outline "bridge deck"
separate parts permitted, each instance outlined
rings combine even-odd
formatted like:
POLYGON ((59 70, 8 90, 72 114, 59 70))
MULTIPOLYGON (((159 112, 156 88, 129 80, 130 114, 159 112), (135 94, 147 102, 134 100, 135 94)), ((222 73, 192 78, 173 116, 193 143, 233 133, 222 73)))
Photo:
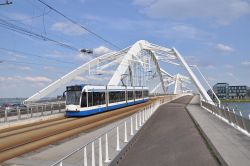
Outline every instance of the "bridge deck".
POLYGON ((190 101, 191 97, 190 96, 186 97, 183 97, 172 102, 164 105, 160 107, 153 117, 147 122, 145 130, 143 130, 138 139, 134 145, 127 153, 125 157, 118 164, 124 166, 129 165, 133 166, 140 165, 146 166, 159 165, 198 165, 196 166, 205 165, 218 165, 216 161, 211 154, 191 119, 185 109, 186 104, 190 101))

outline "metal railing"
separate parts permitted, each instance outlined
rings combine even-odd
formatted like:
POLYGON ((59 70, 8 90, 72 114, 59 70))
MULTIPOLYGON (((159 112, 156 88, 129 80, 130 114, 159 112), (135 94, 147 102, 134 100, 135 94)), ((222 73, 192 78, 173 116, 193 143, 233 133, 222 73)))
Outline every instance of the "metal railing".
POLYGON ((37 117, 45 116, 53 114, 60 113, 65 111, 65 101, 58 101, 56 102, 37 103, 36 103, 28 105, 25 107, 18 107, 7 109, 1 110, 0 113, 0 123, 5 123, 7 122, 30 118, 37 117))
POLYGON ((123 120, 113 127, 107 131, 103 133, 89 142, 80 147, 76 149, 53 164, 51 166, 75 165, 79 165, 83 166, 92 165, 92 166, 99 165, 99 166, 108 165, 114 159, 142 127, 146 122, 150 118, 160 105, 170 100, 163 98, 145 107, 141 110, 137 112, 123 120))
POLYGON ((236 111, 235 109, 223 106, 216 104, 211 103, 202 100, 201 102, 201 106, 205 107, 208 110, 213 114, 214 114, 218 117, 226 122, 239 130, 249 136, 250 136, 250 115, 247 116, 249 117, 245 117, 243 116, 241 111, 236 111))

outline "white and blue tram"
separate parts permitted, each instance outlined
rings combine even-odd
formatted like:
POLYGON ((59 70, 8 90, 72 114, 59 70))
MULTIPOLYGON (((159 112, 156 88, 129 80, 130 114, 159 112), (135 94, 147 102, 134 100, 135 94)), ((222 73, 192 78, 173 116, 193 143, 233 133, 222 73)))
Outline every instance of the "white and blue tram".
POLYGON ((149 100, 148 94, 149 94, 147 87, 138 87, 116 86, 102 86, 82 85, 76 85, 72 86, 66 86, 66 117, 76 117, 87 116, 99 113, 116 109, 137 104, 145 102, 149 100))

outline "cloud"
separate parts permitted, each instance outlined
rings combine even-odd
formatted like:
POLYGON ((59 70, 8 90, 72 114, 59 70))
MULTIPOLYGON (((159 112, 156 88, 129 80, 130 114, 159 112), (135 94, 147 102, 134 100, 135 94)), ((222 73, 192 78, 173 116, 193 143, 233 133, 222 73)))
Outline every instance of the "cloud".
POLYGON ((232 52, 235 50, 233 48, 227 45, 225 45, 220 43, 216 45, 216 50, 220 51, 221 52, 232 52))
POLYGON ((53 81, 49 78, 42 76, 38 76, 34 77, 30 76, 23 77, 19 76, 13 76, 9 77, 0 77, 0 81, 3 82, 10 82, 8 81, 15 82, 21 82, 26 81, 36 83, 44 83, 53 81))
POLYGON ((162 36, 168 39, 172 38, 173 39, 183 40, 184 39, 201 40, 207 40, 213 38, 213 34, 206 32, 193 26, 184 24, 166 24, 160 27, 162 28, 158 29, 158 31, 156 27, 153 31, 152 29, 153 32, 159 36, 162 36))
POLYGON ((107 53, 112 52, 112 50, 104 46, 100 46, 96 48, 93 50, 93 53, 96 55, 102 55, 107 53))
POLYGON ((164 18, 178 20, 184 20, 196 18, 200 18, 201 19, 206 18, 214 20, 220 24, 227 24, 245 15, 249 14, 250 10, 250 3, 242 0, 211 0, 207 1, 195 0, 142 0, 135 0, 133 4, 142 8, 141 11, 150 17, 155 18, 164 18))
POLYGON ((243 61, 241 64, 245 66, 250 66, 250 61, 243 61))
POLYGON ((78 36, 82 35, 87 34, 87 31, 86 31, 79 26, 69 22, 58 22, 54 23, 51 27, 51 30, 58 31, 64 34, 71 36, 78 36))
POLYGON ((104 46, 100 46, 98 47, 93 49, 93 55, 86 54, 82 53, 78 54, 78 55, 77 57, 86 61, 86 62, 89 61, 95 57, 100 56, 104 54, 112 52, 112 51, 114 51, 109 48, 104 46))
POLYGON ((32 82, 39 83, 51 82, 52 80, 46 77, 40 76, 36 77, 32 77, 28 76, 23 78, 25 79, 24 80, 32 82))

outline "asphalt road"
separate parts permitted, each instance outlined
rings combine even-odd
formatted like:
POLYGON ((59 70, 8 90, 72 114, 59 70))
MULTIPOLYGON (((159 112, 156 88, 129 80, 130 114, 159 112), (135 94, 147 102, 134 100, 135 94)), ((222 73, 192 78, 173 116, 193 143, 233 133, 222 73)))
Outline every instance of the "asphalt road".
POLYGON ((126 155, 119 163, 120 166, 169 166, 174 165, 183 166, 181 165, 190 166, 210 166, 218 165, 217 161, 214 159, 203 140, 190 117, 185 109, 185 107, 192 97, 190 96, 186 96, 169 103, 162 105, 152 118, 147 122, 145 131, 143 130, 138 139, 132 148, 128 152, 126 155))

